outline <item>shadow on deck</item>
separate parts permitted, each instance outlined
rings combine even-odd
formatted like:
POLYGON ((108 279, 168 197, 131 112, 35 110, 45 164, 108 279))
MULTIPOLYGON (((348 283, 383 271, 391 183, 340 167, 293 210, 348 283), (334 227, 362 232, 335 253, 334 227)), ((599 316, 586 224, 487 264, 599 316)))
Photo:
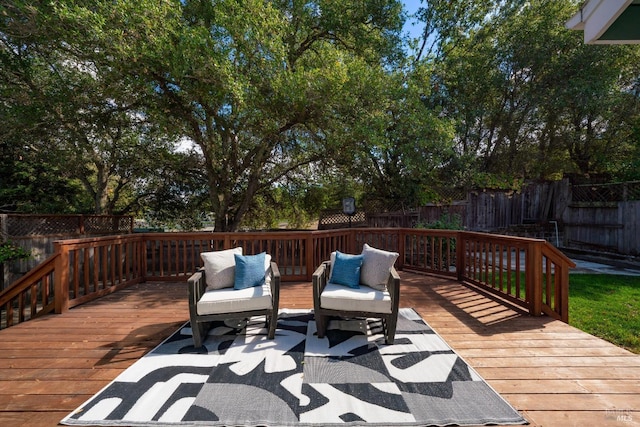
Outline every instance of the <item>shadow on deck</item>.
MULTIPOLYGON (((549 317, 533 317, 493 296, 486 295, 451 279, 401 272, 401 307, 412 307, 499 393, 536 426, 640 425, 640 357, 549 317)), ((125 369, 158 344, 188 320, 187 292, 186 283, 140 283, 59 315, 49 315, 0 331, 0 425, 56 425, 60 419, 106 385, 125 369)), ((312 308, 311 283, 282 283, 280 308, 312 308)))

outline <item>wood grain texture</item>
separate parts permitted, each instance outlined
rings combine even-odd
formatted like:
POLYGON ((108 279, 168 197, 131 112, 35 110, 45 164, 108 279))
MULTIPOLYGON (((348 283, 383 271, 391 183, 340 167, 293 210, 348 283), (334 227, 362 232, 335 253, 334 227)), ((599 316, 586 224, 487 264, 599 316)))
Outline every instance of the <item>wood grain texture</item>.
MULTIPOLYGON (((533 317, 493 296, 484 295, 451 279, 401 272, 401 307, 412 307, 498 392, 534 426, 640 426, 640 357, 549 317, 533 317)), ((121 372, 165 339, 188 319, 187 292, 186 283, 163 282, 136 284, 95 301, 78 306, 61 315, 49 315, 0 331, 0 426, 54 426, 66 415, 105 386, 121 372)), ((313 308, 311 282, 282 283, 280 301, 280 308, 313 308)))

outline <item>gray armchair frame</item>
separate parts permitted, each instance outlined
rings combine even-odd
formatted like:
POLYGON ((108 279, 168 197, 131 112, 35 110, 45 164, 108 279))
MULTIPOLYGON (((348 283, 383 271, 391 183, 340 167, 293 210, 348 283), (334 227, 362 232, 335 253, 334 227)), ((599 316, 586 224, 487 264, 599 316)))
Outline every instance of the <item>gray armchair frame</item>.
POLYGON ((247 311, 222 313, 199 315, 197 312, 197 303, 205 292, 206 288, 205 272, 203 268, 194 273, 188 280, 188 292, 190 320, 193 333, 194 347, 197 348, 201 347, 210 327, 210 323, 215 320, 223 320, 231 318, 246 317, 265 315, 268 332, 268 339, 274 339, 278 314, 280 282, 281 276, 277 264, 271 261, 269 272, 271 279, 270 285, 272 300, 272 305, 266 309, 247 311))
POLYGON ((314 308, 314 315, 317 327, 317 333, 319 338, 323 338, 325 335, 329 317, 333 316, 338 317, 356 317, 381 318, 384 330, 385 340, 386 344, 393 344, 395 337, 399 305, 400 287, 400 278, 395 268, 391 268, 387 283, 387 289, 390 295, 392 309, 391 313, 385 313, 361 311, 350 311, 327 309, 322 307, 320 297, 329 280, 331 271, 331 265, 330 261, 325 261, 317 268, 312 277, 314 308))

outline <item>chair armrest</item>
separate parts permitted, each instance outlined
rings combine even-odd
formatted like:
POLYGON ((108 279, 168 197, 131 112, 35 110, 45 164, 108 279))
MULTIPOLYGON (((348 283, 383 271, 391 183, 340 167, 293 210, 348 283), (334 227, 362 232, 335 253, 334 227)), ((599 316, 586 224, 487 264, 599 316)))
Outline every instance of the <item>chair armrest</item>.
POLYGON ((396 270, 395 267, 391 267, 390 272, 387 283, 387 289, 390 295, 392 302, 392 306, 396 312, 399 305, 400 291, 400 279, 399 275, 396 270))
POLYGON ((270 264, 270 272, 271 278, 277 280, 279 283, 280 281, 281 275, 279 271, 279 267, 278 267, 276 262, 271 261, 270 264))
POLYGON ((330 270, 330 263, 325 261, 317 268, 313 274, 312 278, 312 282, 315 288, 316 283, 320 286, 322 291, 327 284, 330 270))
POLYGON ((320 307, 320 296, 322 292, 326 286, 328 279, 330 264, 329 262, 324 262, 314 271, 312 278, 313 294, 315 307, 320 307))
POLYGON ((274 307, 278 308, 279 300, 279 292, 281 279, 281 275, 278 267, 276 263, 272 261, 270 264, 270 268, 269 272, 271 279, 270 285, 272 297, 274 303, 274 307))
POLYGON ((206 288, 205 272, 204 269, 200 269, 191 276, 188 280, 189 303, 195 305, 200 299, 206 288))

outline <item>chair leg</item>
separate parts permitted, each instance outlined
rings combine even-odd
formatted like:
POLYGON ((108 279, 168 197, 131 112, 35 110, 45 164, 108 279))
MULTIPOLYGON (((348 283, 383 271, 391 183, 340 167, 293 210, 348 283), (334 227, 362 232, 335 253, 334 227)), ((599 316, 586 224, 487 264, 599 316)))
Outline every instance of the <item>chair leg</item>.
POLYGON ((327 317, 316 312, 315 312, 314 316, 316 324, 317 330, 317 334, 318 338, 324 338, 326 333, 327 319, 327 317))
POLYGON ((194 344, 194 348, 199 348, 201 347, 206 336, 208 332, 210 323, 208 322, 204 323, 200 322, 194 322, 192 320, 192 325, 191 325, 194 344), (195 327, 194 324, 195 323, 195 327))
POLYGON ((201 327, 199 323, 197 322, 192 321, 191 323, 192 335, 194 343, 194 348, 198 348, 201 347, 202 343, 201 327))
POLYGON ((276 314, 272 313, 271 315, 266 315, 266 320, 268 331, 267 339, 274 339, 275 335, 275 332, 277 324, 277 312, 276 314))
POLYGON ((393 317, 383 321, 383 325, 385 334, 385 342, 388 346, 394 343, 396 329, 397 323, 397 318, 393 317))

